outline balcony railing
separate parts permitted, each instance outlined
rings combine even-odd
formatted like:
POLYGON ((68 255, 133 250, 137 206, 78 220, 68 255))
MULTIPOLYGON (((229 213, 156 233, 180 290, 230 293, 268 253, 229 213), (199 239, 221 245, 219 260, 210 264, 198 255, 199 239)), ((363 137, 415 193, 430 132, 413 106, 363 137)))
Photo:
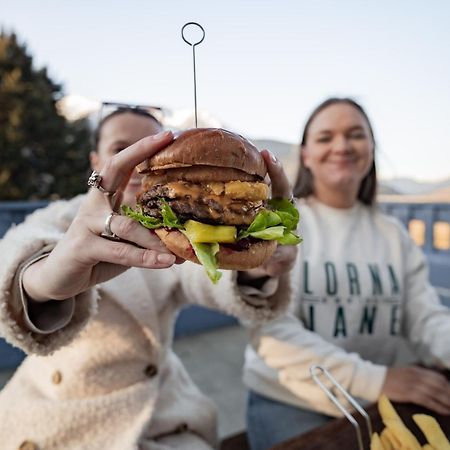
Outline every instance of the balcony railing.
MULTIPOLYGON (((384 203, 379 206, 383 211, 396 217, 404 224, 417 244, 421 246, 427 256, 430 267, 430 281, 436 288, 445 304, 450 305, 450 203, 434 203, 424 204, 402 203, 384 203)), ((218 327, 237 323, 234 318, 221 313, 196 306, 190 306, 183 310, 178 317, 175 330, 175 336, 178 337, 218 327)), ((36 209, 46 206, 48 202, 43 201, 39 202, 0 202, 0 239, 10 226, 22 222, 25 217, 36 209)), ((13 348, 0 339, 0 369, 14 367, 18 365, 25 355, 19 350, 13 348)))

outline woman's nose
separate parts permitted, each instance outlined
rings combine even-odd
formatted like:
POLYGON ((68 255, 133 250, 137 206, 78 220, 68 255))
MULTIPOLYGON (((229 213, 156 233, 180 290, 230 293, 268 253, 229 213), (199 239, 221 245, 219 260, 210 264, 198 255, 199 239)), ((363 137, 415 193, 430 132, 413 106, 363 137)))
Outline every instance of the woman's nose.
POLYGON ((349 139, 342 135, 338 135, 333 139, 332 146, 332 150, 336 152, 343 152, 345 153, 351 151, 351 147, 349 139))

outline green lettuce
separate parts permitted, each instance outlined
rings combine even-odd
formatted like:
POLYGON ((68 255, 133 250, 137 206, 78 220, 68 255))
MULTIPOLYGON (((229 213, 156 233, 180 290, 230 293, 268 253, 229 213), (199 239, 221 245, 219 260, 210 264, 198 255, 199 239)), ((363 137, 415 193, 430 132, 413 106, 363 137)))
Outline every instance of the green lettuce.
POLYGON ((122 205, 122 212, 127 216, 137 221, 142 225, 147 228, 152 229, 162 228, 163 227, 170 228, 185 229, 174 212, 167 202, 163 199, 161 199, 162 205, 160 208, 162 218, 158 218, 147 216, 143 211, 142 207, 138 207, 138 209, 134 210, 130 207, 126 205, 122 205))
POLYGON ((191 244, 197 257, 199 261, 204 267, 209 278, 215 284, 221 279, 222 273, 218 269, 218 265, 216 255, 219 251, 219 244, 217 243, 210 244, 202 243, 195 243, 191 242, 191 244))
POLYGON ((147 216, 143 213, 142 209, 134 210, 130 207, 126 205, 122 205, 121 208, 123 213, 127 216, 137 221, 146 228, 153 229, 159 228, 163 227, 163 223, 161 219, 147 216))
POLYGON ((280 217, 282 225, 286 227, 288 231, 296 230, 299 220, 299 213, 295 206, 287 199, 271 199, 268 203, 270 208, 272 208, 276 214, 280 217))
POLYGON ((161 199, 162 205, 160 209, 163 220, 164 226, 168 228, 173 228, 184 229, 184 227, 175 213, 169 205, 164 199, 161 199))
POLYGON ((263 240, 275 240, 282 245, 297 245, 303 240, 293 232, 297 227, 299 219, 299 215, 298 211, 292 203, 286 199, 271 199, 268 203, 269 209, 264 209, 260 211, 247 229, 243 230, 239 233, 238 240, 251 236, 263 240))

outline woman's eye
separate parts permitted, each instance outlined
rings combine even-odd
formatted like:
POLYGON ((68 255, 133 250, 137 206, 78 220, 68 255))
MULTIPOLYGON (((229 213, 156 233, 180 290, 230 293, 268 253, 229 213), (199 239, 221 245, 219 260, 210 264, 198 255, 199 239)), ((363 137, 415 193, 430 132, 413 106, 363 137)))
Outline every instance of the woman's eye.
POLYGON ((124 150, 125 147, 118 147, 113 149, 113 154, 116 154, 123 150, 124 150))
POLYGON ((332 137, 326 136, 322 136, 317 139, 317 142, 321 143, 325 143, 330 142, 331 138, 332 137))
POLYGON ((351 139, 365 139, 366 137, 365 133, 363 132, 354 132, 356 133, 351 133, 349 137, 351 139))

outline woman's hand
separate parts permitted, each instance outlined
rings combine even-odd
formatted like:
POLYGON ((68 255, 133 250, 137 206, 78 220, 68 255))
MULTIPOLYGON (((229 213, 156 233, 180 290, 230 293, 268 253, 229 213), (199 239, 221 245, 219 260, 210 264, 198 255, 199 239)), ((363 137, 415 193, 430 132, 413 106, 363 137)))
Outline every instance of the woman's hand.
MULTIPOLYGON (((106 218, 113 211, 106 195, 94 188, 88 193, 76 216, 65 235, 57 244, 49 256, 30 266, 24 273, 23 282, 24 287, 29 296, 36 301, 45 301, 51 299, 65 299, 81 293, 93 285, 109 280, 132 266, 146 268, 166 268, 175 263, 176 257, 166 248, 155 234, 130 218, 119 215, 113 215, 110 225, 111 232, 127 242, 119 242, 106 239, 100 236, 104 231, 106 218)), ((132 172, 139 163, 150 157, 173 141, 172 132, 164 132, 157 135, 147 137, 137 142, 109 159, 101 171, 101 185, 106 191, 117 192, 116 197, 120 200, 132 172)))
POLYGON ((388 369, 382 392, 391 400, 399 402, 410 402, 427 408, 437 413, 445 415, 450 415, 450 385, 445 376, 434 371, 425 368, 414 366, 404 367, 388 368, 388 369))
MULTIPOLYGON (((284 246, 278 245, 277 249, 264 265, 247 271, 243 274, 243 278, 248 279, 252 279, 261 278, 267 276, 276 277, 291 270, 295 263, 297 255, 297 246, 284 246)), ((292 196, 292 190, 288 179, 279 160, 268 150, 263 150, 261 153, 265 161, 271 182, 272 198, 285 198, 290 199, 292 196)))

